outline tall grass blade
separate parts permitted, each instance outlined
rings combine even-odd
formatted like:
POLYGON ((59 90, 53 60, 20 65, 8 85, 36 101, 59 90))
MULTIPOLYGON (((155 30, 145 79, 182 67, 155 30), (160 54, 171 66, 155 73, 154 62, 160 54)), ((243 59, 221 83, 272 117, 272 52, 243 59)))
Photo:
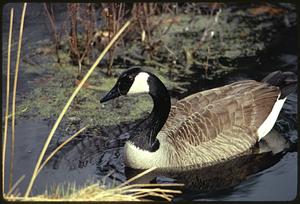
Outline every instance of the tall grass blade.
POLYGON ((12 176, 13 170, 14 152, 15 133, 15 122, 16 96, 17 83, 18 79, 18 75, 20 60, 21 49, 23 32, 24 22, 27 4, 28 3, 24 3, 21 19, 20 30, 19 34, 18 47, 16 63, 15 70, 15 74, 13 90, 12 107, 12 134, 11 149, 10 168, 9 188, 10 189, 12 185, 12 181, 13 177, 12 176))
MULTIPOLYGON (((19 111, 15 112, 15 115, 18 115, 23 113, 27 111, 28 109, 28 107, 25 107, 25 108, 19 111)), ((12 114, 9 114, 7 117, 8 119, 12 117, 12 114)))
POLYGON ((8 190, 7 196, 11 195, 12 193, 23 180, 24 180, 25 176, 26 175, 22 175, 16 182, 9 191, 8 190))
POLYGON ((13 20, 14 12, 13 7, 10 11, 10 23, 9 32, 8 45, 7 64, 7 70, 6 89, 6 103, 5 120, 4 133, 3 137, 2 156, 2 191, 4 194, 5 186, 5 163, 6 153, 7 137, 8 121, 9 105, 9 101, 10 83, 10 71, 11 53, 11 44, 12 38, 13 24, 13 20))
POLYGON ((49 160, 59 151, 62 147, 68 143, 74 138, 79 135, 82 131, 83 131, 88 127, 85 127, 81 129, 65 141, 56 148, 45 160, 40 166, 40 168, 38 170, 37 174, 38 174, 49 160))
POLYGON ((117 187, 117 188, 121 188, 121 187, 126 185, 131 182, 139 178, 152 171, 156 169, 156 167, 151 167, 153 168, 148 169, 141 173, 140 173, 137 175, 131 178, 118 186, 117 187))

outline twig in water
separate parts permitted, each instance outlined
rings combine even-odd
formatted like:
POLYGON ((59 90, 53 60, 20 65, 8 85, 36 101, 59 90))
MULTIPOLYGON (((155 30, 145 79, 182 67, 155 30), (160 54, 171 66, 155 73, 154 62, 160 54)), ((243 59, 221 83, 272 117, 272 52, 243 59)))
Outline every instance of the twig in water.
POLYGON ((57 63, 60 63, 60 57, 58 52, 59 46, 60 37, 57 31, 55 23, 55 18, 52 5, 50 5, 51 9, 51 13, 48 8, 47 3, 43 3, 45 12, 50 22, 51 27, 52 31, 55 44, 55 53, 57 57, 57 63))

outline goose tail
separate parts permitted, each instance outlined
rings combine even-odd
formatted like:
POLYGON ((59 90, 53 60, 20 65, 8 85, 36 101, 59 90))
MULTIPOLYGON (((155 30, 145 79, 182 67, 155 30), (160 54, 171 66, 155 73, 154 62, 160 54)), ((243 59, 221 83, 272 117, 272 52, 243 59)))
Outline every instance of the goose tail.
POLYGON ((297 76, 292 72, 288 72, 276 71, 271 73, 264 78, 263 77, 262 82, 270 84, 270 85, 279 87, 281 92, 279 99, 283 99, 285 98, 296 89, 297 85, 297 76))

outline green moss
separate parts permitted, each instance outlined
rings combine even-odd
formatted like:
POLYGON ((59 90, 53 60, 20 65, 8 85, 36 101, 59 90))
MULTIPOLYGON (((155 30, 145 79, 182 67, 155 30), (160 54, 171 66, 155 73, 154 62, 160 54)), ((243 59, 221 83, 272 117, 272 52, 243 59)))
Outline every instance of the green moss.
MULTIPOLYGON (((75 117, 83 125, 95 126, 98 125, 104 126, 111 125, 115 125, 124 122, 136 120, 140 118, 144 115, 150 112, 152 105, 151 97, 143 95, 139 97, 122 97, 104 104, 100 104, 100 98, 113 87, 117 79, 113 77, 108 77, 97 69, 87 82, 90 88, 83 87, 75 98, 65 116, 64 119, 66 123, 70 123, 75 117)), ((51 66, 51 69, 43 68, 48 74, 47 76, 40 76, 35 85, 31 93, 30 92, 17 108, 21 110, 27 107, 30 112, 26 115, 37 116, 47 119, 56 120, 67 101, 75 89, 74 85, 76 73, 76 67, 70 66, 71 65, 60 68, 51 66)), ((39 69, 29 68, 26 72, 27 74, 40 73, 39 69)))

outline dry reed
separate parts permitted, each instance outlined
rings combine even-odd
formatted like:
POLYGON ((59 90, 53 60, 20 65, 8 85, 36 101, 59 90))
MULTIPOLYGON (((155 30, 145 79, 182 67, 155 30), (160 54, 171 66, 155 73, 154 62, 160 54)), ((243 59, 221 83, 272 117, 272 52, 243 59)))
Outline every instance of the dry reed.
POLYGON ((40 166, 37 173, 38 175, 39 173, 45 165, 59 150, 73 139, 86 129, 88 127, 85 127, 81 129, 74 134, 61 144, 50 154, 40 166))
POLYGON ((49 2, 50 11, 47 5, 47 3, 43 3, 45 13, 50 23, 51 31, 52 29, 53 40, 55 44, 55 53, 57 58, 57 62, 60 63, 60 58, 58 50, 59 50, 60 38, 60 36, 56 28, 56 22, 53 9, 53 6, 49 2))
POLYGON ((6 154, 7 136, 8 123, 9 105, 9 101, 10 83, 10 69, 11 51, 11 45, 13 26, 13 21, 14 11, 15 10, 11 9, 10 14, 10 25, 9 29, 8 48, 7 62, 7 66, 6 93, 6 104, 5 119, 4 134, 3 138, 2 155, 2 191, 3 193, 5 189, 4 185, 5 175, 5 162, 6 154))
POLYGON ((26 175, 22 175, 15 183, 12 187, 8 192, 7 194, 8 196, 12 194, 19 184, 24 180, 25 176, 26 175))
POLYGON ((15 70, 15 74, 13 90, 12 107, 12 134, 11 149, 10 168, 9 189, 10 187, 11 189, 13 179, 12 174, 13 170, 14 152, 15 131, 15 119, 16 101, 16 93, 18 78, 18 74, 20 61, 21 49, 23 32, 24 22, 26 9, 27 3, 24 3, 21 19, 20 30, 19 34, 18 47, 16 63, 15 70))
POLYGON ((178 194, 183 193, 179 190, 164 189, 160 187, 180 187, 184 184, 178 184, 174 183, 168 184, 133 184, 127 185, 128 183, 133 181, 154 170, 156 168, 151 168, 139 174, 118 186, 116 187, 107 189, 99 186, 99 183, 95 183, 84 187, 80 189, 76 189, 75 185, 68 185, 68 189, 64 190, 61 186, 61 189, 59 186, 54 189, 52 193, 43 193, 45 194, 29 197, 24 197, 12 195, 9 195, 5 198, 10 201, 145 201, 147 196, 152 196, 164 199, 170 202, 174 195, 172 194, 178 194))

